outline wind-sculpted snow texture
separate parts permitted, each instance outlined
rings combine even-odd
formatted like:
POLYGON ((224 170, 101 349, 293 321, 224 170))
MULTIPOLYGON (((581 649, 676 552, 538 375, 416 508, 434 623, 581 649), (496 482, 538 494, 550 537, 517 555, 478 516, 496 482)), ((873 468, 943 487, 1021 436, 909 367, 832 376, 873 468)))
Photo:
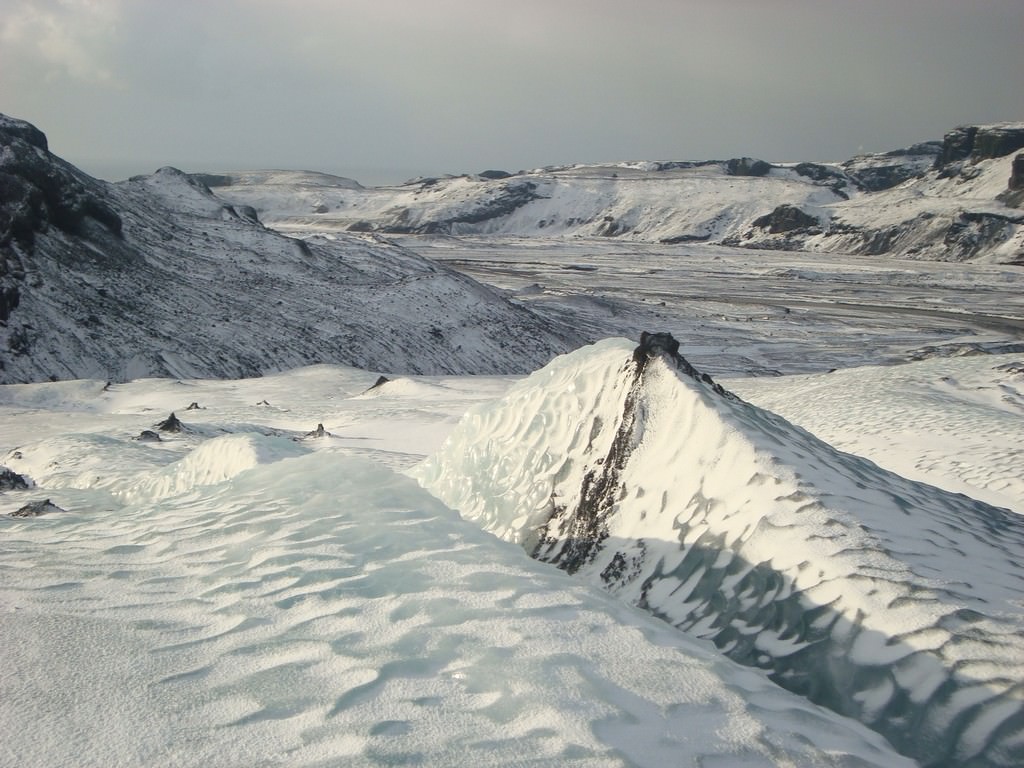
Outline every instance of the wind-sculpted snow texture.
POLYGON ((464 418, 442 451, 415 469, 417 479, 448 504, 503 538, 520 543, 535 556, 600 585, 691 634, 710 639, 731 658, 769 671, 778 684, 868 724, 924 765, 1018 766, 1024 763, 1024 520, 1008 511, 902 478, 858 457, 842 453, 779 417, 740 400, 692 369, 675 351, 671 338, 658 335, 639 348, 624 340, 609 340, 560 358, 511 389, 502 401, 478 407, 464 418))
POLYGON ((0 383, 93 377, 121 381, 144 376, 253 376, 323 361, 402 373, 525 373, 575 345, 575 333, 541 320, 492 289, 379 238, 348 235, 294 239, 264 228, 251 207, 230 205, 193 178, 171 168, 113 185, 91 178, 48 152, 44 135, 27 123, 0 116, 0 383))
POLYGON ((882 738, 860 725, 780 689, 769 680, 586 584, 575 582, 461 518, 408 478, 387 467, 390 450, 354 457, 344 441, 382 446, 387 432, 407 451, 411 432, 463 397, 478 399, 480 383, 392 381, 366 396, 372 375, 322 366, 272 377, 226 382, 144 380, 104 389, 99 381, 0 386, 0 444, 19 446, 3 456, 38 485, 0 494, 0 765, 16 767, 88 766, 273 767, 374 766, 620 768, 790 766, 911 768, 882 738), (186 429, 154 446, 131 438, 170 403, 197 398, 203 406, 187 413, 186 429), (302 438, 310 415, 327 411, 331 436, 302 438), (379 407, 399 420, 394 427, 356 420, 379 407), (28 518, 17 517, 25 501, 53 495, 28 518), (255 404, 260 392, 282 407, 255 404))

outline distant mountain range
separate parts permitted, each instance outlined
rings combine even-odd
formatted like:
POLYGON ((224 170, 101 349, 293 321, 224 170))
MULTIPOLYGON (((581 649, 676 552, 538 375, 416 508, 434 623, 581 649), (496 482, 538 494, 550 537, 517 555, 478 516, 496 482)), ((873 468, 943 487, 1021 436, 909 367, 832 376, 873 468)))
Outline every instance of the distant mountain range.
POLYGON ((416 179, 399 186, 364 187, 354 180, 304 171, 187 174, 172 168, 113 184, 92 178, 49 152, 45 134, 27 122, 0 115, 0 383, 88 377, 118 380, 149 376, 238 378, 324 361, 398 373, 525 373, 586 341, 575 328, 539 317, 500 293, 389 241, 382 234, 537 236, 551 238, 616 238, 659 243, 703 242, 738 247, 874 254, 926 259, 1024 264, 1024 123, 960 127, 940 141, 836 164, 773 164, 746 157, 725 161, 616 163, 416 179))
POLYGON ((264 227, 251 207, 228 203, 190 176, 171 168, 115 184, 94 179, 49 152, 45 134, 26 122, 0 115, 0 383, 77 378, 120 380, 151 376, 240 378, 322 362, 400 373, 525 373, 583 342, 573 331, 553 326, 488 287, 371 234, 294 239, 264 227))
POLYGON ((353 180, 311 172, 271 171, 198 175, 222 197, 253 206, 267 225, 286 232, 376 232, 392 234, 506 235, 560 237, 611 237, 665 243, 696 241, 751 248, 890 255, 910 258, 1024 264, 1024 123, 958 127, 942 139, 882 154, 863 155, 838 164, 804 162, 780 164, 745 157, 722 161, 621 163, 548 167, 512 173, 494 170, 471 175, 416 179, 395 187, 363 187, 353 180))

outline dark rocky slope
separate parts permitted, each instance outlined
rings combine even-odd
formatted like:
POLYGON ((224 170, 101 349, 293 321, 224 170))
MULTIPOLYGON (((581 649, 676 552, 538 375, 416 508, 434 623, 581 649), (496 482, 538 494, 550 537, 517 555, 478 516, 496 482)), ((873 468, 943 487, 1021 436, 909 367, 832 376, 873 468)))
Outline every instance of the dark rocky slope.
POLYGON ((244 377, 323 361, 402 373, 518 373, 528 371, 580 342, 571 331, 550 326, 490 289, 375 236, 294 239, 264 228, 251 208, 219 200, 206 185, 172 168, 112 185, 92 178, 49 152, 44 134, 26 122, 0 116, 0 383, 89 377, 119 380, 147 376, 244 377))

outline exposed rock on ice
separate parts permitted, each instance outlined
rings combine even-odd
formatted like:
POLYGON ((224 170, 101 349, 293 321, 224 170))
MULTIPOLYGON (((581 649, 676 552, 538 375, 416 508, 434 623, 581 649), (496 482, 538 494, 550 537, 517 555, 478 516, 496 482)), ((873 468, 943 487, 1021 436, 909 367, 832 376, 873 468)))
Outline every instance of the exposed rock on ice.
POLYGON ((187 427, 177 418, 174 412, 170 412, 172 413, 165 419, 154 426, 161 432, 176 433, 187 431, 187 427))
POLYGON ((29 483, 23 476, 6 467, 0 466, 0 491, 9 490, 21 490, 29 488, 29 483))
POLYGON ((22 506, 16 510, 10 513, 12 517, 35 517, 56 512, 63 512, 64 510, 52 503, 50 499, 31 502, 22 506))
POLYGON ((724 166, 727 174, 735 176, 746 176, 759 177, 768 175, 771 170, 772 166, 765 161, 748 157, 729 159, 724 166))
POLYGON ((322 423, 318 423, 315 429, 306 433, 304 437, 309 438, 320 438, 333 436, 332 434, 325 429, 322 423))

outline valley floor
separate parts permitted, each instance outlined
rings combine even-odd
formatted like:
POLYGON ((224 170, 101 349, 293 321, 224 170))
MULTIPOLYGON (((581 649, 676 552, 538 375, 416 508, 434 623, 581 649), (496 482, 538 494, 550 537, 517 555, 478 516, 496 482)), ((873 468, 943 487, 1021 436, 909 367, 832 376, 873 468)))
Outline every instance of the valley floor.
POLYGON ((713 376, 753 376, 822 372, 834 369, 989 351, 1024 351, 1024 271, 1018 267, 795 252, 757 251, 702 245, 654 245, 604 239, 595 240, 486 237, 410 237, 399 241, 422 254, 503 289, 535 311, 565 318, 597 339, 609 336, 638 337, 640 330, 672 332, 682 343, 682 354, 713 376))

